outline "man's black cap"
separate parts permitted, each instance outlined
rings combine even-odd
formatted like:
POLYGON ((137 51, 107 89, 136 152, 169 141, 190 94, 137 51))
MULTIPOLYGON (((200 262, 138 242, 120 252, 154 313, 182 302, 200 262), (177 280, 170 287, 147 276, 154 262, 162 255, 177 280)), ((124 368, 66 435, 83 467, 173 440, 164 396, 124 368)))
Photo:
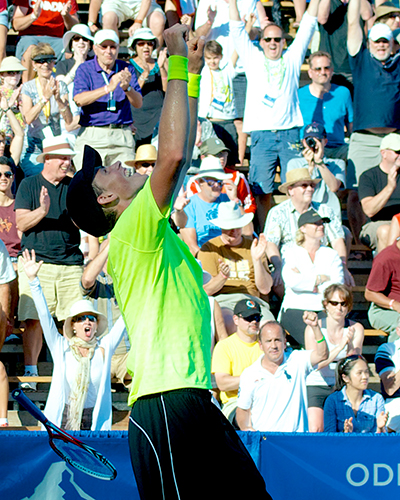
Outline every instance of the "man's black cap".
POLYGON ((234 315, 241 316, 245 318, 252 316, 256 314, 261 314, 261 309, 259 304, 253 300, 249 299, 243 299, 236 304, 234 310, 234 315))

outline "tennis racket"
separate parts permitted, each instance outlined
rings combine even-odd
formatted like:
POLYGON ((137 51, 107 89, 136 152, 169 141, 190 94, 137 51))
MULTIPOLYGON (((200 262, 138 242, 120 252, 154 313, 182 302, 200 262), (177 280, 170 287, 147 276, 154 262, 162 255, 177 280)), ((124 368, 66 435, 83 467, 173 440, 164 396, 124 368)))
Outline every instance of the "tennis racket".
POLYGON ((24 407, 27 411, 44 425, 49 435, 49 443, 52 449, 68 464, 84 473, 99 479, 108 480, 112 480, 116 478, 117 472, 114 466, 102 455, 94 449, 77 439, 73 437, 49 421, 33 402, 27 397, 21 389, 15 389, 12 393, 13 398, 24 407))

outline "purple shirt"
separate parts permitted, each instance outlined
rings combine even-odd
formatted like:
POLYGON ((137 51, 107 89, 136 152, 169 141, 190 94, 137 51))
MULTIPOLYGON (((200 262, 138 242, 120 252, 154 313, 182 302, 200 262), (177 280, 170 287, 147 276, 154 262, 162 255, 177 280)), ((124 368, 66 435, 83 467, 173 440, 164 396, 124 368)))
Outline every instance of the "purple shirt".
MULTIPOLYGON (((112 124, 125 125, 129 125, 133 122, 130 103, 123 89, 118 85, 113 94, 113 100, 115 101, 116 111, 108 111, 107 107, 111 94, 107 94, 101 97, 96 101, 81 108, 80 123, 81 127, 96 126, 102 126, 112 124)), ((106 85, 103 74, 109 82, 113 75, 127 67, 132 75, 130 83, 133 89, 141 94, 141 90, 137 80, 133 65, 124 61, 116 60, 113 70, 108 74, 102 70, 97 61, 97 56, 93 59, 85 62, 78 67, 74 81, 74 86, 73 97, 83 92, 95 90, 106 85)))

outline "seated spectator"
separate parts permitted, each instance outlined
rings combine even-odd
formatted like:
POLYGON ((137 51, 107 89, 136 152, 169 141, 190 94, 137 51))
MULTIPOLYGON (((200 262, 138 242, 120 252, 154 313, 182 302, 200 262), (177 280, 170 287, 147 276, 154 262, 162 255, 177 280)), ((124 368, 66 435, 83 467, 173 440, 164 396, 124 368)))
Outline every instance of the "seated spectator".
POLYGON ((62 117, 67 125, 72 122, 72 116, 68 101, 68 91, 64 82, 57 81, 53 76, 53 71, 56 59, 55 52, 48 43, 38 43, 31 52, 33 67, 37 74, 36 79, 26 82, 22 87, 22 112, 27 125, 26 142, 21 159, 21 167, 26 177, 40 173, 44 166, 37 158, 43 151, 42 142, 44 138, 43 128, 49 126, 53 135, 59 135, 61 131, 60 117, 62 117))
POLYGON ((204 55, 205 65, 201 73, 202 77, 200 88, 198 115, 202 118, 208 118, 212 123, 216 122, 219 126, 223 127, 237 146, 238 140, 237 132, 234 122, 237 116, 235 102, 233 94, 233 79, 235 75, 235 67, 237 59, 236 51, 231 60, 226 60, 224 64, 220 64, 223 58, 223 50, 221 45, 213 39, 205 44, 204 55))
POLYGON ((400 213, 396 214, 392 218, 390 225, 388 237, 388 242, 387 246, 392 245, 396 241, 399 236, 400 238, 400 213))
POLYGON ((142 175, 149 175, 153 171, 157 157, 157 149, 153 145, 149 144, 143 144, 137 148, 135 160, 124 162, 128 166, 134 167, 135 171, 142 175))
POLYGON ((54 49, 57 59, 61 59, 62 55, 63 45, 62 38, 64 33, 64 29, 70 30, 74 25, 79 23, 78 13, 77 15, 78 7, 76 0, 43 1, 39 0, 33 4, 27 0, 14 0, 15 8, 12 23, 14 29, 19 32, 20 38, 16 47, 16 57, 21 60, 23 64, 28 70, 23 77, 23 81, 26 82, 34 78, 34 67, 32 64, 32 50, 40 43, 50 44, 54 49))
POLYGON ((23 148, 24 140, 24 131, 20 124, 16 114, 14 112, 10 107, 7 98, 3 96, 0 99, 0 109, 3 114, 3 117, 6 116, 12 132, 12 137, 11 142, 7 144, 6 132, 0 129, 0 156, 5 157, 16 178, 16 183, 13 187, 13 192, 15 193, 17 188, 23 177, 23 174, 20 168, 18 168, 23 148))
POLYGON ((400 186, 397 179, 400 166, 400 135, 396 134, 389 134, 382 141, 380 147, 382 159, 379 165, 364 172, 361 176, 359 182, 359 197, 364 214, 368 217, 368 222, 362 226, 360 233, 360 239, 362 243, 379 252, 388 245, 390 225, 392 217, 398 213, 400 201, 400 186))
POLYGON ((312 197, 312 201, 319 204, 323 203, 328 205, 335 213, 340 220, 341 218, 341 207, 339 199, 335 193, 345 186, 345 162, 340 159, 328 159, 325 154, 327 141, 326 134, 324 127, 318 123, 314 122, 304 128, 304 135, 302 142, 304 148, 302 153, 304 157, 290 160, 288 164, 288 171, 297 168, 308 168, 311 178, 321 180, 316 186, 312 197))
POLYGON ((322 218, 315 210, 311 209, 300 216, 298 220, 298 231, 296 237, 296 245, 289 249, 283 257, 282 277, 285 285, 285 293, 281 307, 280 318, 282 326, 290 335, 296 345, 304 346, 304 326, 301 320, 305 311, 310 310, 320 313, 323 309, 323 294, 325 289, 333 283, 344 283, 343 266, 338 254, 334 249, 321 245, 321 241, 324 237, 324 225, 330 222, 329 218, 322 218))
MULTIPOLYGON (((318 365, 317 369, 311 372, 307 378, 308 419, 310 432, 323 432, 324 428, 323 419, 323 409, 326 398, 332 393, 335 382, 335 368, 338 361, 351 354, 361 354, 364 337, 364 328, 361 323, 355 322, 346 318, 352 308, 353 300, 350 289, 344 285, 333 284, 324 290, 323 306, 327 316, 318 320, 318 325, 326 341, 329 352, 329 357, 318 365)), ((316 348, 314 332, 308 325, 305 330, 305 350, 312 350, 316 348)))
POLYGON ((233 193, 225 194, 221 194, 223 182, 230 179, 230 175, 225 173, 218 159, 213 157, 203 159, 199 172, 192 179, 198 179, 200 192, 190 198, 190 202, 185 208, 185 212, 188 218, 185 228, 181 227, 180 232, 183 240, 189 247, 192 254, 196 256, 202 245, 211 239, 221 234, 221 230, 210 221, 214 216, 215 210, 221 202, 226 202, 230 200, 231 195, 233 199, 237 199, 237 194, 233 193))
POLYGON ((2 0, 0 3, 0 63, 6 56, 7 35, 10 27, 8 17, 9 19, 8 12, 8 5, 6 0, 2 0))
POLYGON ((221 391, 220 396, 222 404, 222 411, 231 423, 235 422, 235 418, 240 377, 244 369, 253 364, 261 355, 261 353, 257 339, 260 327, 260 323, 262 316, 260 306, 254 301, 246 299, 238 302, 235 306, 233 320, 236 326, 236 331, 231 335, 225 339, 218 342, 214 349, 212 359, 212 374, 214 374, 217 386, 221 391))
POLYGON ((327 52, 319 51, 311 54, 308 61, 309 65, 308 74, 312 81, 311 84, 303 87, 298 91, 300 107, 303 118, 305 124, 316 122, 322 125, 326 131, 327 143, 325 149, 325 155, 329 158, 337 158, 347 161, 348 146, 345 142, 345 128, 350 135, 352 130, 353 114, 352 98, 349 90, 345 87, 332 84, 333 68, 331 57, 327 52))
POLYGON ((53 368, 52 381, 44 413, 48 419, 60 427, 67 430, 111 430, 112 418, 110 369, 112 356, 123 335, 125 328, 122 316, 108 335, 102 337, 107 325, 106 317, 97 311, 89 300, 81 300, 74 303, 64 325, 64 336, 60 335, 50 313, 37 276, 43 261, 36 262, 35 251, 24 250, 22 259, 24 270, 29 280, 33 298, 38 312, 43 332, 53 360, 53 368))
POLYGON ((308 431, 307 410, 306 377, 311 371, 313 366, 317 365, 328 357, 328 350, 325 340, 317 326, 318 322, 317 314, 312 312, 305 312, 303 319, 306 324, 313 328, 316 342, 316 349, 312 351, 285 351, 286 345, 286 339, 285 332, 278 322, 267 322, 261 329, 259 336, 259 342, 263 355, 252 365, 244 370, 241 376, 236 419, 240 430, 268 432, 304 432, 308 431))
MULTIPOLYGON (((26 69, 16 57, 11 56, 6 58, 1 62, 0 69, 0 80, 1 84, 0 89, 0 97, 5 97, 7 100, 7 107, 10 108, 15 115, 22 129, 24 129, 25 125, 21 111, 22 101, 20 95, 21 89, 20 82, 22 74, 26 69)), ((7 143, 9 146, 14 136, 13 130, 8 117, 6 112, 1 118, 0 123, 0 130, 5 132, 5 133, 7 143)))
POLYGON ((312 179, 307 168, 300 168, 287 172, 287 182, 278 187, 282 193, 288 194, 289 199, 274 207, 269 211, 264 230, 267 241, 267 256, 274 266, 274 287, 279 294, 283 295, 282 280, 281 281, 282 259, 287 249, 294 245, 300 215, 306 212, 312 207, 322 218, 327 217, 330 221, 325 228, 325 237, 322 244, 329 243, 338 253, 342 260, 345 283, 352 285, 354 281, 347 268, 347 253, 341 221, 330 207, 323 203, 319 204, 312 201, 315 187, 320 181, 319 179, 312 179))
POLYGON ((380 252, 373 261, 371 271, 366 285, 365 296, 366 300, 371 302, 368 312, 368 317, 371 327, 382 330, 389 334, 389 342, 393 342, 397 339, 396 326, 400 312, 400 239, 380 252))
MULTIPOLYGON (((265 256, 266 241, 264 235, 260 235, 259 239, 255 239, 242 235, 242 228, 253 218, 253 214, 242 214, 238 205, 234 201, 220 203, 216 211, 216 218, 211 219, 210 222, 221 229, 222 234, 210 240, 203 245, 198 255, 204 269, 210 273, 212 278, 205 288, 207 293, 214 296, 222 308, 233 312, 238 301, 248 299, 257 303, 261 308, 262 315, 266 321, 274 319, 270 311, 268 303, 261 299, 260 295, 266 295, 271 291, 272 279, 269 272, 267 260, 265 256)), ((231 314, 224 310, 228 325, 231 314)))
POLYGON ((374 24, 378 23, 382 23, 388 25, 391 30, 393 31, 399 28, 400 16, 400 8, 396 7, 391 1, 386 1, 376 7, 374 24))
POLYGON ((136 130, 135 135, 136 149, 143 144, 150 144, 155 129, 160 119, 164 98, 164 93, 167 87, 167 56, 166 49, 161 50, 157 60, 152 58, 154 50, 158 47, 158 39, 147 27, 136 30, 133 36, 128 41, 128 47, 132 55, 130 62, 133 65, 138 83, 140 87, 143 98, 143 103, 141 108, 137 108, 131 107, 132 114, 136 130))
POLYGON ((369 378, 369 370, 367 362, 364 357, 359 354, 354 354, 343 359, 338 362, 336 370, 336 379, 335 392, 326 399, 324 407, 324 432, 365 433, 379 433, 386 432, 386 425, 388 418, 388 412, 385 413, 384 400, 381 395, 371 390, 367 389, 369 378))
MULTIPOLYGON (((121 315, 115 295, 112 278, 107 272, 108 253, 109 245, 109 240, 108 238, 102 243, 100 251, 94 259, 87 264, 82 274, 81 283, 83 293, 83 297, 89 299, 93 304, 97 311, 102 314, 106 318, 107 324, 103 334, 110 333, 114 325, 121 315)), ((127 332, 125 329, 124 334, 113 355, 111 361, 110 373, 111 379, 115 377, 121 383, 129 390, 130 385, 132 378, 128 373, 126 367, 126 362, 130 348, 130 344, 127 332)))

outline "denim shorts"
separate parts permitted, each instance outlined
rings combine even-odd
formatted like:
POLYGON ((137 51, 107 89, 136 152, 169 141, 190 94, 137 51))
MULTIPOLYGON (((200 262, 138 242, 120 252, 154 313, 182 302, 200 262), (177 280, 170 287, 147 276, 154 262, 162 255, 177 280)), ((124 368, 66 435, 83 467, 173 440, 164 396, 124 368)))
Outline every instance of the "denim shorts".
POLYGON ((9 21, 8 10, 6 9, 1 12, 0 13, 0 25, 6 26, 8 30, 10 28, 9 23, 9 21))

